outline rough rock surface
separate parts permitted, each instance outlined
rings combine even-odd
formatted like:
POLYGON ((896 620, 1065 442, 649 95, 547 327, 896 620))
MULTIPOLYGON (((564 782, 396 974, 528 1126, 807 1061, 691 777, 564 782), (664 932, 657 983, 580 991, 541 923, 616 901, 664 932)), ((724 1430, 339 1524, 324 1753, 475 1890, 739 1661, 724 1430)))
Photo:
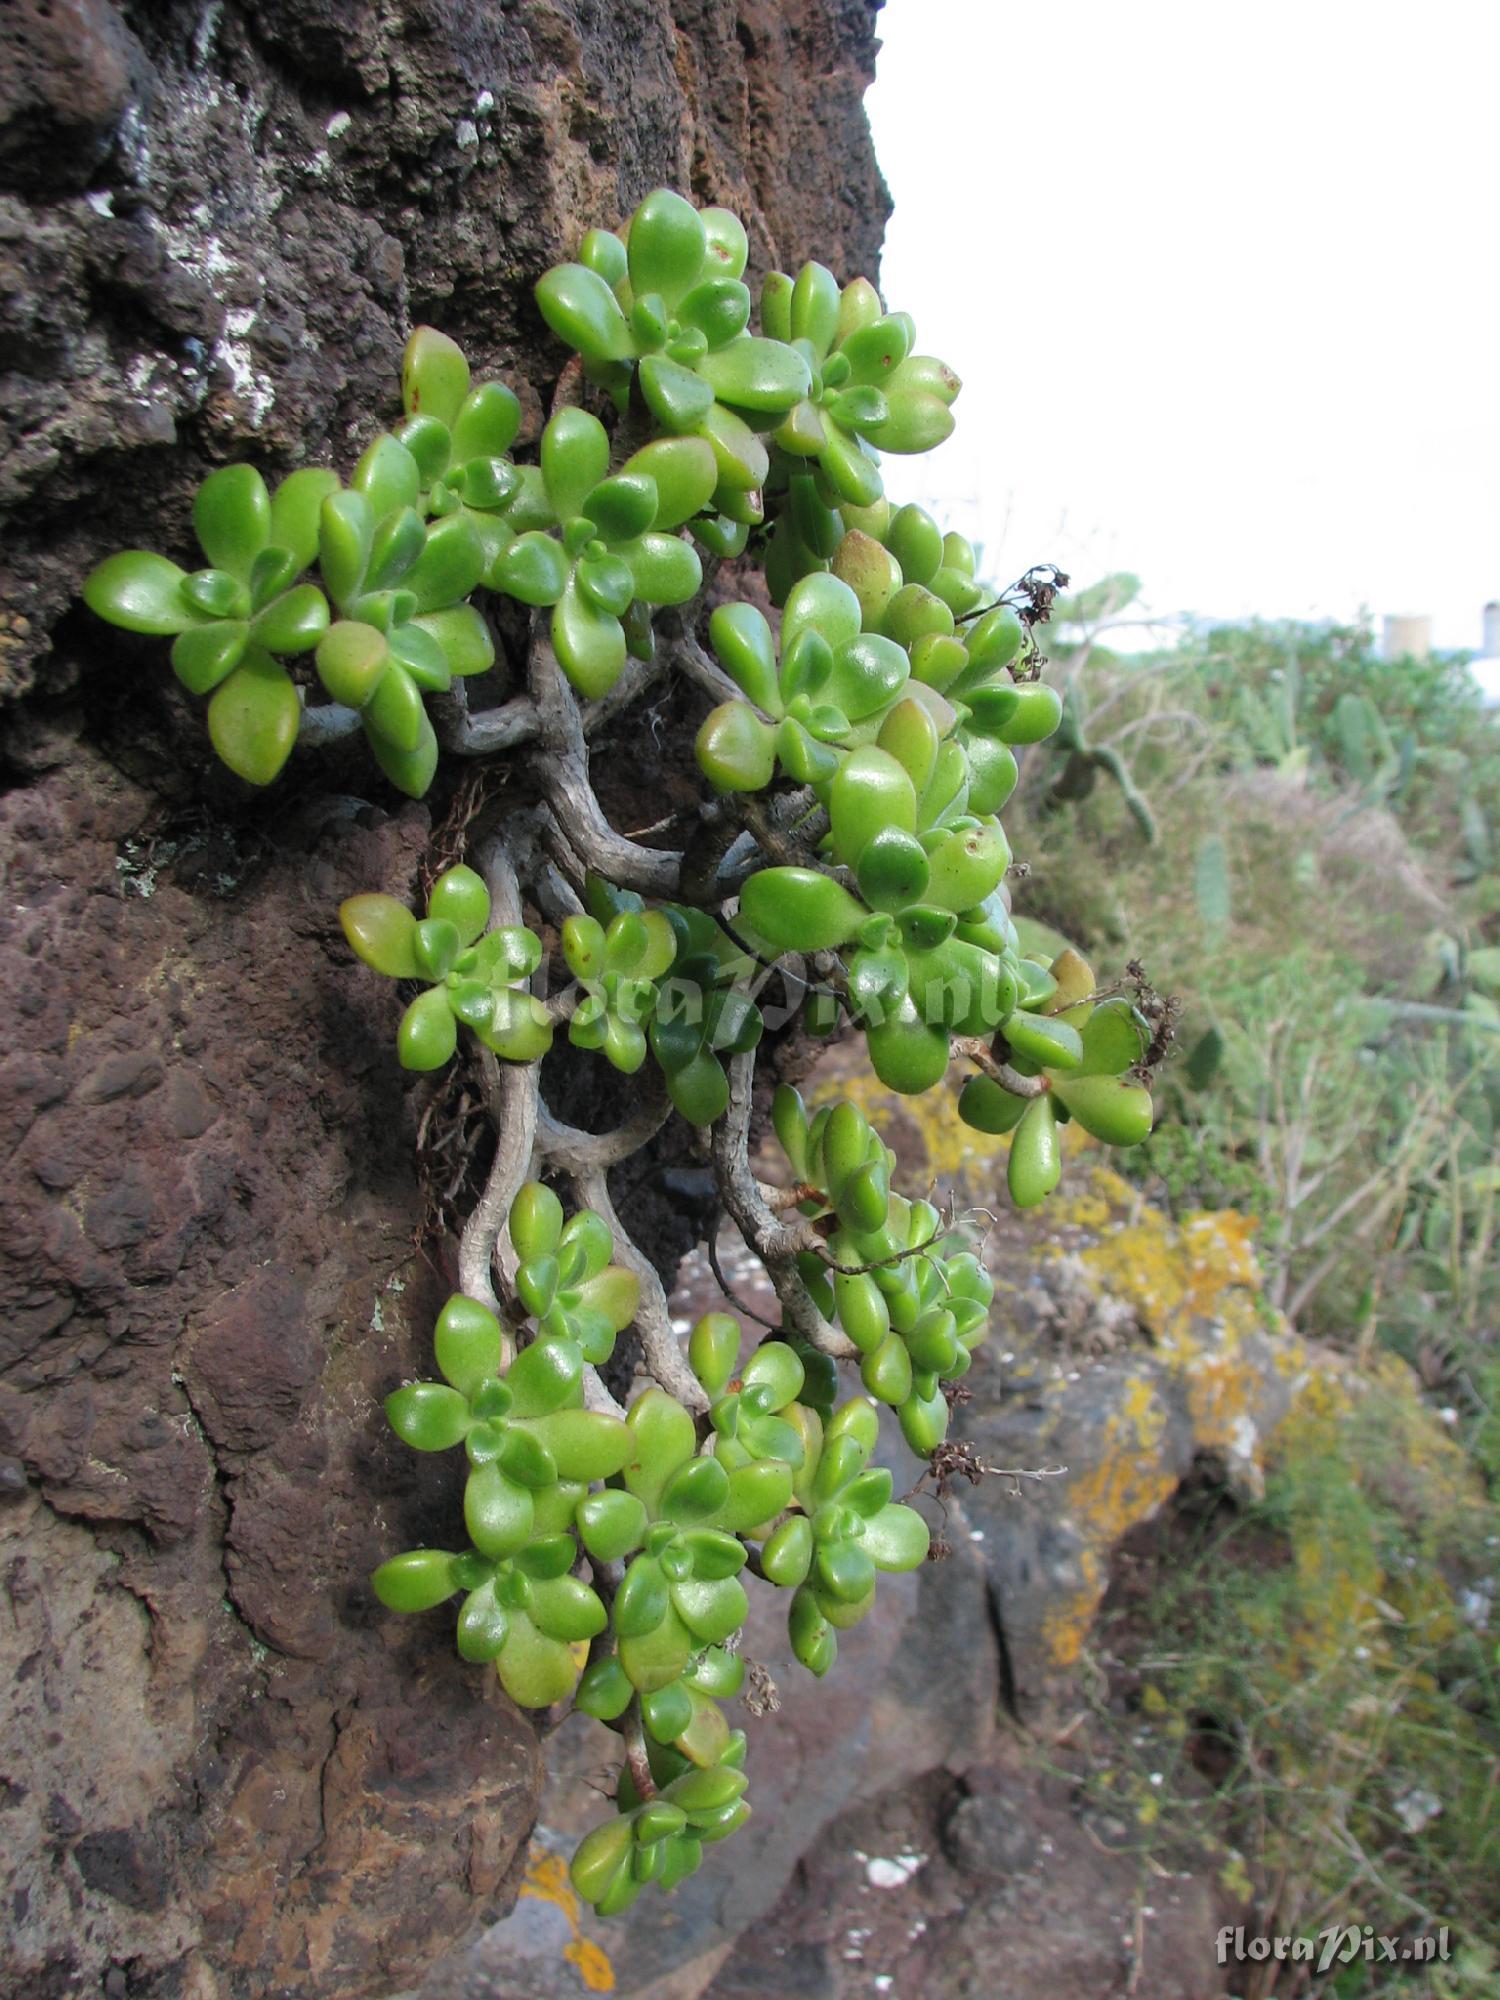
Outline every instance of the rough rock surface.
POLYGON ((865 0, 775 6, 714 0, 138 0, 17 0, 0 19, 0 807, 0 987, 13 1028, 0 1061, 0 1570, 11 1610, 0 1645, 0 1989, 40 2000, 90 1993, 232 2000, 390 1993, 511 1904, 540 1790, 535 1728, 452 1656, 444 1621, 378 1617, 363 1580, 381 1552, 438 1534, 455 1496, 383 1435, 378 1399, 422 1362, 444 1276, 415 1255, 414 1109, 389 1056, 396 996, 349 965, 332 912, 357 887, 408 891, 431 833, 427 815, 377 788, 363 762, 298 760, 271 797, 251 799, 207 759, 200 707, 174 691, 160 646, 108 631, 75 606, 81 576, 105 552, 143 539, 181 556, 191 490, 212 465, 247 455, 268 471, 352 455, 391 411, 396 362, 411 323, 433 318, 516 383, 534 431, 555 364, 528 287, 592 219, 612 220, 661 181, 742 211, 759 264, 817 254, 844 274, 874 269, 886 205, 860 107, 875 48, 865 0))

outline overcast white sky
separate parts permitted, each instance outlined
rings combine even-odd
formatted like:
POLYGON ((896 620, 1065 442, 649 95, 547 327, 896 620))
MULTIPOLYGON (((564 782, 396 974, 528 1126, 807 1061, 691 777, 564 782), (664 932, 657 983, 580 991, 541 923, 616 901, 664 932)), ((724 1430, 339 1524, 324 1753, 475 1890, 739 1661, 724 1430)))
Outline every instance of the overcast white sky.
POLYGON ((1304 616, 1431 612, 1438 645, 1478 646, 1481 604, 1500 595, 1500 7, 1492 0, 1267 0, 1235 7, 1198 0, 889 0, 877 23, 884 45, 868 104, 879 156, 895 201, 881 276, 888 303, 917 317, 919 349, 943 355, 964 378, 956 436, 928 459, 888 462, 890 488, 986 543, 987 572, 1009 579, 1037 560, 1059 560, 1081 583, 1115 567, 1138 571, 1153 611, 1304 616))

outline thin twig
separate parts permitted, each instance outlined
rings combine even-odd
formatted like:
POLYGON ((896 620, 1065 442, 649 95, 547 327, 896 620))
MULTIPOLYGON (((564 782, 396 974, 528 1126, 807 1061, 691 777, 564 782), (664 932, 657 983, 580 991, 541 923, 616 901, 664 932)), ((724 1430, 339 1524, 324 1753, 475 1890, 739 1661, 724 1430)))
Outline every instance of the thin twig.
POLYGON ((1046 1093, 1048 1086, 1045 1076, 1028 1077, 1023 1075, 997 1057, 988 1043, 978 1036, 953 1037, 953 1048, 974 1063, 983 1073, 1013 1095, 1028 1099, 1039 1097, 1046 1093))
POLYGON ((765 1202, 749 1165, 748 1142, 754 1057, 750 1052, 733 1056, 728 1066, 730 1092, 728 1109, 713 1131, 712 1148, 715 1175, 721 1199, 744 1239, 765 1265, 788 1325, 821 1351, 838 1358, 854 1358, 859 1353, 853 1342, 825 1319, 808 1292, 797 1269, 797 1256, 822 1241, 804 1220, 793 1226, 780 1223, 765 1202))
POLYGON ((543 1102, 538 1105, 536 1142, 545 1159, 572 1174, 608 1168, 638 1152, 661 1128, 670 1114, 671 1104, 657 1074, 653 1072, 643 1087, 643 1097, 622 1124, 608 1133, 591 1133, 560 1121, 543 1102))

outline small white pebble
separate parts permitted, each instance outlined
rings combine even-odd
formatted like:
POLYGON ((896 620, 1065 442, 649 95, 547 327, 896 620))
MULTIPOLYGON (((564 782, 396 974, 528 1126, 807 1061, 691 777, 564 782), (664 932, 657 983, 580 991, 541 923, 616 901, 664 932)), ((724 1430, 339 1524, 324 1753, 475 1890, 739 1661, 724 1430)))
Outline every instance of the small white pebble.
POLYGON ((889 1992, 893 1984, 893 1975, 884 1974, 874 1976, 873 1983, 876 1992, 883 1994, 889 1992))
POLYGON ((1446 1425, 1451 1427, 1456 1425, 1459 1420, 1459 1414, 1456 1408, 1449 1406, 1441 1409, 1439 1413, 1441 1421, 1446 1425))
POLYGON ((480 91, 475 101, 475 112, 478 117, 490 112, 494 107, 495 99, 493 94, 488 88, 480 91))
POLYGON ((1163 1781, 1163 1774, 1159 1773, 1151 1773, 1149 1776, 1149 1783, 1154 1787, 1158 1787, 1162 1785, 1163 1781))
POLYGON ((325 128, 327 136, 331 139, 338 139, 353 125, 352 115, 346 111, 338 111, 328 120, 325 128))
POLYGON ((969 1536, 971 1542, 980 1543, 985 1540, 985 1535, 983 1530, 979 1529, 972 1529, 969 1536))
POLYGON ((455 131, 455 140, 458 147, 465 150, 476 148, 479 142, 479 134, 476 126, 472 120, 466 119, 459 121, 455 131))
POLYGON ((108 191, 91 191, 85 195, 86 202, 95 213, 104 218, 113 218, 113 195, 108 191))
POLYGON ((872 1887, 879 1888, 895 1888, 903 1886, 912 1879, 927 1858, 923 1855, 904 1854, 893 1858, 875 1857, 866 1864, 866 1876, 872 1887))

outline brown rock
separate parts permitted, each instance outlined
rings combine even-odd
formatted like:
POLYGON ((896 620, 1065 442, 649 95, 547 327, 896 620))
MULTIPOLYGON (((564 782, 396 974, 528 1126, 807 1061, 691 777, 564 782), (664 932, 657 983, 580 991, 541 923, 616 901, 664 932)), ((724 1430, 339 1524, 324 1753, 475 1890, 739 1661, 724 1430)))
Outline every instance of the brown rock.
MULTIPOLYGON (((43 2000, 95 1991, 187 2000, 321 2000, 393 1992, 510 1908, 540 1789, 534 1727, 451 1651, 451 1619, 389 1620, 369 1596, 368 1571, 390 1551, 454 1533, 455 1479, 427 1464, 419 1480, 380 1418, 382 1396, 424 1365, 445 1279, 414 1255, 413 1099, 391 1056, 397 993, 350 962, 332 913, 356 889, 409 893, 431 829, 355 752, 298 760, 271 796, 250 795, 207 756, 202 708, 174 686, 162 646, 109 630, 77 606, 80 580, 105 553, 146 541, 190 562, 189 496, 213 465, 244 456, 275 476, 304 461, 343 465, 396 413, 396 365, 412 320, 432 318, 515 383, 534 438, 562 356, 542 334, 529 287, 592 221, 613 221, 663 181, 741 208, 760 270, 775 256, 873 272, 886 205, 859 107, 874 49, 863 0, 764 11, 742 39, 732 10, 701 5, 433 5, 430 0, 237 0, 186 12, 147 0, 16 0, 0 23, 0 704, 1 1003, 12 1029, 0 1065, 0 1574, 13 1611, 0 1642, 0 1990, 43 2000)), ((663 771, 655 751, 612 776, 611 809, 626 826, 657 816, 663 771)), ((649 1190, 642 1231, 669 1257, 681 1219, 649 1190)))

